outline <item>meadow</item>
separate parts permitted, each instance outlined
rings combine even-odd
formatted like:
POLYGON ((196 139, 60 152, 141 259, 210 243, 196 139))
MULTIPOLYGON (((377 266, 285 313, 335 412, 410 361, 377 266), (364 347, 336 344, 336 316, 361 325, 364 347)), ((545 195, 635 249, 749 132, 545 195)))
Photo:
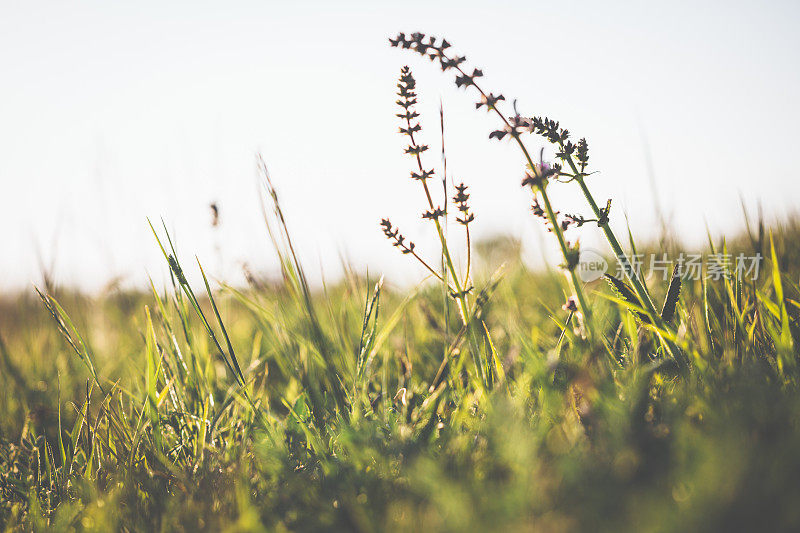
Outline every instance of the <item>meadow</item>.
POLYGON ((411 176, 421 191, 419 209, 440 247, 422 251, 386 217, 377 226, 402 261, 419 263, 429 276, 417 288, 397 290, 389 280, 368 278, 349 268, 341 280, 319 288, 308 280, 291 241, 291 213, 285 213, 263 163, 265 220, 281 264, 280 278, 248 277, 248 286, 230 286, 209 280, 190 250, 177 250, 165 225, 152 220, 153 246, 161 246, 172 284, 147 291, 113 291, 96 297, 45 283, 34 291, 0 298, 0 522, 6 530, 121 531, 428 531, 791 531, 800 529, 800 369, 797 346, 800 341, 800 222, 743 216, 744 230, 710 238, 705 250, 687 250, 667 227, 657 242, 635 243, 636 227, 626 227, 612 200, 594 198, 589 144, 550 118, 519 116, 508 98, 483 90, 483 72, 452 52, 448 41, 416 33, 393 36, 389 43, 410 53, 398 82, 397 118, 411 176), (420 128, 438 128, 437 117, 419 117, 413 68, 439 68, 473 99, 464 109, 496 115, 498 127, 486 142, 508 142, 519 146, 521 193, 532 199, 531 224, 545 224, 562 258, 545 270, 528 270, 521 260, 518 240, 473 243, 469 231, 482 217, 471 210, 469 184, 449 184, 436 148, 417 143, 420 128), (604 234, 606 273, 587 272, 577 236, 589 228, 604 234), (586 201, 586 214, 562 214, 550 200, 551 187, 574 188, 586 201), (656 273, 640 267, 636 258, 665 257, 673 258, 656 273), (202 285, 188 282, 188 272, 201 273, 202 285), (541 146, 552 148, 554 160, 545 162, 541 146))

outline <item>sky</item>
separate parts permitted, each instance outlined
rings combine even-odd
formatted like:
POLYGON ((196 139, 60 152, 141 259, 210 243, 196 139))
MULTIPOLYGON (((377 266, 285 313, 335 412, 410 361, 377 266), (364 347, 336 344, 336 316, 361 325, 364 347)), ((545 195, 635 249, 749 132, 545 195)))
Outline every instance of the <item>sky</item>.
MULTIPOLYGON (((487 140, 497 119, 474 110, 475 95, 455 88, 451 76, 415 55, 389 47, 387 38, 399 31, 419 31, 445 37, 483 73, 486 89, 515 100, 522 115, 548 115, 590 143, 591 186, 599 199, 614 198, 613 225, 624 230, 627 218, 640 240, 657 235, 657 204, 686 243, 702 243, 708 227, 715 235, 742 227, 741 199, 753 209, 759 201, 773 220, 792 212, 800 199, 800 177, 795 169, 800 119, 800 2, 509 2, 309 2, 225 1, 53 2, 0 0, 0 291, 27 290, 47 267, 59 284, 100 291, 112 282, 137 287, 168 272, 146 220, 163 220, 176 238, 182 259, 198 258, 216 280, 239 283, 243 264, 259 274, 271 275, 278 265, 261 216, 256 156, 261 153, 269 168, 300 255, 313 280, 337 278, 343 258, 360 271, 386 275, 394 283, 414 283, 425 273, 390 247, 377 222, 388 215, 427 257, 436 257, 435 237, 420 216, 423 207, 419 186, 407 178, 411 167, 394 114, 399 67, 411 65, 418 82, 424 139, 432 148, 427 165, 439 167, 438 105, 444 107, 449 181, 467 183, 472 191, 476 240, 509 233, 522 239, 529 262, 553 259, 553 245, 529 211, 530 194, 519 187, 524 164, 512 145, 487 140), (211 227, 211 201, 220 207, 220 226, 211 227)), ((565 184, 552 192, 561 211, 588 212, 578 190, 565 184)), ((580 239, 605 251, 595 229, 586 228, 580 239)), ((545 143, 532 135, 526 142, 535 153, 545 143)))

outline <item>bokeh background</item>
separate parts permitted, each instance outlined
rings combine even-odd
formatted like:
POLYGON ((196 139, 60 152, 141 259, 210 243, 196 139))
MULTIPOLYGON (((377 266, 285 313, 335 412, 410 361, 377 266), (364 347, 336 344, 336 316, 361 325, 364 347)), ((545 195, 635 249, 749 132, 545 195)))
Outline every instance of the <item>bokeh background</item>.
MULTIPOLYGON (((420 58, 388 47, 387 37, 401 30, 443 35, 485 73, 485 87, 517 101, 521 114, 550 116, 590 142, 593 191, 615 199, 614 224, 624 225, 626 215, 641 239, 656 237, 662 216, 688 246, 704 241, 707 227, 713 234, 742 226, 741 199, 753 210, 760 201, 768 219, 792 212, 800 197, 796 164, 800 110, 796 100, 800 87, 800 5, 796 2, 397 2, 3 2, 0 6, 0 237, 0 290, 25 290, 48 269, 57 283, 95 291, 111 285, 142 286, 149 276, 162 280, 167 270, 145 219, 164 219, 184 256, 197 255, 216 279, 241 283, 243 263, 258 273, 274 272, 277 263, 261 218, 256 153, 262 153, 281 196, 290 228, 313 279, 338 277, 343 258, 364 272, 387 273, 395 283, 413 283, 424 275, 383 240, 377 221, 388 214, 421 249, 435 250, 430 229, 420 219, 420 190, 407 177, 410 166, 394 115, 395 85, 400 66, 410 64, 418 79, 425 139, 431 146, 428 165, 439 164, 438 107, 445 108, 448 180, 465 181, 472 189, 478 239, 511 233, 523 239, 526 259, 533 265, 549 256, 549 242, 528 210, 530 195, 519 187, 523 163, 513 147, 486 139, 496 120, 474 110, 474 95, 455 89, 451 78, 420 58), (211 202, 220 206, 220 226, 212 227, 211 202)), ((556 197, 563 210, 584 208, 573 187, 561 187, 556 197)), ((591 246, 596 236, 587 229, 581 239, 591 246)), ((529 143, 535 150, 543 143, 531 136, 529 143)))

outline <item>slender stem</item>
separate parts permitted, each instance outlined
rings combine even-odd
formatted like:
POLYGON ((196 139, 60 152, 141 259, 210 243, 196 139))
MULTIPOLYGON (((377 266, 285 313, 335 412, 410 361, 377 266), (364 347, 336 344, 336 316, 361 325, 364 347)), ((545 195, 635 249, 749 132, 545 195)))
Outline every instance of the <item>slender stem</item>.
POLYGON ((445 281, 442 275, 435 270, 423 259, 415 252, 412 249, 409 253, 414 257, 431 273, 438 279, 444 283, 445 281))
MULTIPOLYGON (((468 314, 468 306, 466 300, 466 295, 464 294, 452 260, 442 226, 437 217, 433 218, 444 256, 447 269, 450 273, 459 302, 460 314, 464 323, 466 323, 468 314)), ((430 209, 434 211, 435 207, 426 179, 420 179, 430 209)), ((424 173, 424 169, 421 160, 420 153, 415 154, 420 174, 424 173)), ((416 145, 413 133, 408 133, 412 145, 416 145)), ((412 126, 408 117, 406 120, 410 131, 412 126)))
MULTIPOLYGON (((619 260, 623 261, 623 269, 627 278, 628 278, 648 311, 656 320, 660 319, 660 315, 657 311, 648 291, 634 271, 628 258, 610 226, 609 222, 607 221, 599 225, 603 231, 613 251, 619 260)), ((604 215, 585 183, 584 176, 578 169, 571 155, 567 155, 566 160, 575 175, 575 179, 578 183, 595 216, 599 219, 607 219, 608 217, 604 215)), ((563 153, 563 143, 559 143, 563 153)))
MULTIPOLYGON (((563 232, 560 227, 546 191, 546 186, 542 179, 537 187, 542 197, 547 215, 558 241, 565 263, 568 263, 569 252, 563 232)), ((568 274, 567 278, 570 283, 570 288, 578 300, 578 304, 584 315, 587 335, 591 336, 591 311, 584 296, 581 284, 574 269, 567 268, 568 274)), ((519 135, 512 127, 504 115, 497 108, 495 104, 489 107, 497 114, 508 129, 520 148, 526 160, 532 171, 536 172, 534 162, 519 135)), ((471 85, 476 88, 484 99, 488 99, 486 93, 472 80, 471 85)), ((455 67, 462 75, 467 76, 460 66, 455 67)))
MULTIPOLYGON (((595 216, 599 219, 605 220, 604 224, 599 224, 618 259, 623 262, 623 270, 627 278, 632 284, 640 299, 643 303, 654 324, 659 328, 666 331, 671 331, 670 327, 666 324, 657 310, 649 292, 636 273, 609 224, 607 213, 603 214, 584 181, 585 175, 579 171, 571 155, 566 154, 566 161, 572 170, 581 189, 595 216)), ((689 361, 674 342, 665 339, 659 334, 674 358, 685 368, 689 368, 689 361)), ((563 151, 563 143, 559 143, 563 151)))
POLYGON ((465 226, 466 241, 467 253, 467 262, 466 273, 464 282, 465 286, 470 286, 471 255, 471 245, 469 225, 468 222, 465 226))
MULTIPOLYGON (((438 218, 433 218, 440 242, 447 269, 449 272, 455 288, 454 292, 459 305, 459 311, 464 326, 470 329, 469 307, 466 292, 463 290, 453 262, 442 226, 438 218)), ((474 347, 471 351, 472 358, 481 379, 483 385, 488 386, 487 377, 480 359, 480 355, 477 349, 477 342, 474 338, 474 331, 472 334, 474 347)), ((434 210, 435 208, 426 179, 420 179, 430 209, 434 210)), ((409 133, 408 133, 412 146, 416 145, 410 122, 410 118, 406 117, 409 133)), ((419 151, 415 154, 420 174, 424 176, 424 170, 419 151)))
MULTIPOLYGON (((539 191, 541 194, 546 211, 553 227, 553 231, 556 235, 562 250, 562 254, 566 263, 568 263, 568 251, 565 239, 557 220, 548 196, 545 192, 546 185, 543 184, 538 186, 539 191)), ((590 335, 591 311, 586 302, 580 281, 574 268, 566 267, 571 287, 578 301, 579 306, 583 312, 584 318, 587 325, 587 331, 590 335)), ((527 157, 527 150, 523 149, 527 157)))

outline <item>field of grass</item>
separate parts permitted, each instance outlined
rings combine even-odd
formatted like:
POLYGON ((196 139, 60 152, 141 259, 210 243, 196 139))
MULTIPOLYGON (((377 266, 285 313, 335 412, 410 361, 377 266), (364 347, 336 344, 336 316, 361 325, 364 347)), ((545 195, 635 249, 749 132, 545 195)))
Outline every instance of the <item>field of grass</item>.
POLYGON ((419 261, 431 272, 427 281, 414 290, 393 290, 390 280, 368 279, 351 271, 333 285, 313 290, 294 251, 277 193, 265 173, 266 220, 282 265, 280 282, 250 278, 248 287, 188 283, 184 272, 203 273, 189 250, 175 250, 166 230, 154 222, 154 246, 162 246, 173 284, 140 292, 118 292, 92 297, 54 286, 0 299, 0 522, 6 530, 351 531, 437 530, 624 531, 791 531, 800 529, 800 364, 797 347, 800 342, 800 224, 796 221, 749 221, 745 232, 709 241, 704 257, 732 257, 734 262, 717 274, 707 262, 696 277, 671 264, 665 280, 626 268, 589 282, 581 276, 577 228, 601 230, 609 243, 608 258, 689 253, 667 232, 660 242, 634 248, 635 227, 618 236, 620 214, 591 195, 588 145, 548 119, 503 115, 503 99, 479 88, 480 70, 468 69, 443 41, 399 34, 391 44, 429 57, 478 98, 479 110, 496 113, 500 127, 490 138, 519 144, 524 190, 533 200, 531 223, 548 224, 564 262, 542 272, 525 269, 512 242, 501 254, 479 253, 471 249, 499 250, 499 245, 472 246, 468 232, 474 221, 467 186, 458 185, 441 199, 440 172, 429 174, 427 147, 414 142, 419 127, 413 74, 405 67, 400 76, 398 116, 424 211, 441 248, 421 252, 386 218, 380 228, 398 249, 398 261, 419 261), (576 187, 586 199, 588 216, 566 216, 549 203, 548 187, 576 187), (762 257, 757 274, 735 268, 738 255, 762 257), (553 145, 557 159, 549 164, 530 156, 541 144, 553 145), (467 237, 466 264, 455 264, 455 233, 467 237))

